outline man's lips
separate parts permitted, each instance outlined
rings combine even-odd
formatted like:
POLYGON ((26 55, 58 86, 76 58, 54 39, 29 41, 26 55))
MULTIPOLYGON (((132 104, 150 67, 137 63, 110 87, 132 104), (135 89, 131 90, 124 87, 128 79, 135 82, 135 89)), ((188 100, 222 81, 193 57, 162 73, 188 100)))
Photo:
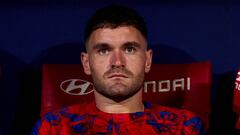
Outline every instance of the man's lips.
POLYGON ((107 77, 109 78, 116 78, 114 77, 119 78, 128 78, 127 75, 121 74, 112 74, 107 77))

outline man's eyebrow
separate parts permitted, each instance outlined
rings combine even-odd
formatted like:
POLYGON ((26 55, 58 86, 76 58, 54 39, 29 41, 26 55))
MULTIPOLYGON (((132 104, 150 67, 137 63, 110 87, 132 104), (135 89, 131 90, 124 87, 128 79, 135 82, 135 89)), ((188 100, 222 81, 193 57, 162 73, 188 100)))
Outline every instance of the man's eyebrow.
POLYGON ((95 50, 97 50, 103 48, 109 48, 111 46, 107 43, 96 43, 98 44, 94 44, 92 49, 95 50))
POLYGON ((138 43, 134 41, 130 41, 123 44, 124 47, 132 47, 141 48, 141 45, 138 43))

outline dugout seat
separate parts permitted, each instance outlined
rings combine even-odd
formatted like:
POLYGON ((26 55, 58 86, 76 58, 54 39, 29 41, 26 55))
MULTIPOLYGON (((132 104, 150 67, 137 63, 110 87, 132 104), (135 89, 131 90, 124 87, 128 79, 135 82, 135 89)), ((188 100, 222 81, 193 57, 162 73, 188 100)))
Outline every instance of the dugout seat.
MULTIPOLYGON (((158 104, 170 106, 187 109, 195 113, 200 116, 207 129, 209 125, 209 115, 211 111, 210 106, 211 71, 211 64, 208 62, 196 62, 198 63, 180 64, 153 64, 150 72, 146 76, 143 88, 144 88, 143 95, 144 100, 152 102, 158 104)), ((43 115, 50 111, 74 104, 82 103, 86 102, 90 102, 94 100, 93 91, 93 86, 92 82, 91 77, 86 75, 83 71, 82 65, 72 65, 50 64, 44 64, 42 71, 42 92, 41 111, 41 115, 43 115)))

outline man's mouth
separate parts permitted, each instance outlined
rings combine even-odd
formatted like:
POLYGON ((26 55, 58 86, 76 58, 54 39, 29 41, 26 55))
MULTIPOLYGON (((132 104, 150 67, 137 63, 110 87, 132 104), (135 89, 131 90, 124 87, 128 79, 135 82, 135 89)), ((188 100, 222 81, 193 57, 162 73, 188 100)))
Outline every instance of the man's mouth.
POLYGON ((128 78, 128 76, 124 74, 115 73, 117 74, 112 74, 107 77, 109 78, 128 78))

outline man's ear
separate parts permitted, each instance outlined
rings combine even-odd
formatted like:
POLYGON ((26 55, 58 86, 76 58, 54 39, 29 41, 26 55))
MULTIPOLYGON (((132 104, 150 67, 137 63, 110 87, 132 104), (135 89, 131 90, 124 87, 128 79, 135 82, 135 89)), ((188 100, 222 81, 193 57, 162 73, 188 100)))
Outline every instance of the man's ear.
POLYGON ((145 68, 145 73, 148 73, 150 71, 152 63, 152 57, 153 53, 151 49, 150 49, 146 51, 146 55, 145 68))
POLYGON ((87 53, 82 52, 81 55, 81 60, 84 70, 85 74, 90 75, 91 73, 91 72, 89 64, 89 57, 87 53))

